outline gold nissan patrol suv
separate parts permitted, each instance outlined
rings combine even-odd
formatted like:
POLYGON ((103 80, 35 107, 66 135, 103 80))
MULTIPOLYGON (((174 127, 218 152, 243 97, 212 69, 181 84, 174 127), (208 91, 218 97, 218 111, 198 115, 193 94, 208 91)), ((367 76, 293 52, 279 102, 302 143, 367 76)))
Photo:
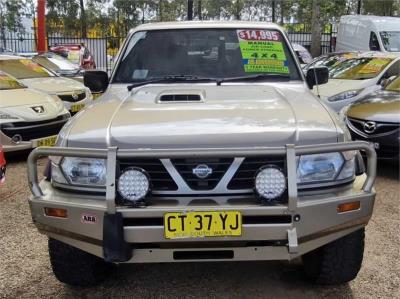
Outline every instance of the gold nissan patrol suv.
POLYGON ((361 266, 364 247, 364 229, 372 214, 375 196, 373 185, 376 174, 376 155, 372 145, 365 142, 351 142, 349 133, 335 113, 310 92, 312 86, 328 82, 328 70, 323 67, 310 69, 304 77, 284 30, 275 24, 249 22, 176 22, 140 25, 131 31, 120 51, 110 78, 102 71, 86 71, 84 79, 86 86, 95 92, 105 92, 98 102, 80 112, 62 128, 55 148, 40 147, 30 154, 28 162, 29 183, 33 195, 29 200, 33 220, 39 231, 49 237, 49 254, 54 274, 60 281, 72 285, 88 285, 96 283, 107 277, 114 265, 121 263, 148 263, 216 261, 285 260, 302 258, 306 275, 315 283, 330 284, 343 283, 355 278, 361 266), (51 157, 44 180, 38 182, 36 162, 41 155, 51 157), (365 168, 359 151, 364 151, 368 159, 365 168))

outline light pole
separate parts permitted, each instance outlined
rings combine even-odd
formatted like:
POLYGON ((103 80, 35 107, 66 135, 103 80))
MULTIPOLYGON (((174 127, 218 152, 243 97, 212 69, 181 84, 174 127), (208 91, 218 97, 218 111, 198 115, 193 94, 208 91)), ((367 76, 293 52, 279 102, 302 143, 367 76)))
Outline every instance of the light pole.
POLYGON ((46 52, 47 50, 46 37, 46 29, 45 12, 46 0, 37 0, 37 22, 38 26, 37 35, 38 40, 37 45, 37 52, 41 53, 42 52, 46 52))
POLYGON ((187 16, 187 20, 192 20, 193 18, 193 0, 188 0, 187 16))

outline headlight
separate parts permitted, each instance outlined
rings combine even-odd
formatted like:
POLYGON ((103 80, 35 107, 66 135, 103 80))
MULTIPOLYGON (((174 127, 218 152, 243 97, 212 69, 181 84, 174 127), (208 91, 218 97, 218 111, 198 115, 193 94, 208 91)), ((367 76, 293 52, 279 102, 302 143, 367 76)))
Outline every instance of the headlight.
POLYGON ((359 89, 357 90, 351 90, 345 91, 341 93, 335 95, 328 98, 328 101, 333 102, 340 101, 352 98, 360 94, 362 90, 363 89, 359 89))
POLYGON ((18 117, 12 115, 7 113, 3 112, 0 111, 0 120, 5 120, 18 119, 18 117))
POLYGON ((150 184, 149 179, 146 173, 143 169, 135 167, 129 167, 122 173, 118 179, 117 189, 121 196, 125 199, 134 203, 135 203, 145 198, 150 188, 150 184))
POLYGON ((348 106, 345 106, 340 110, 339 115, 339 119, 344 123, 346 123, 347 112, 350 106, 351 105, 346 105, 348 106))
POLYGON ((86 94, 86 98, 90 100, 93 100, 93 96, 89 88, 86 88, 85 92, 86 94))
POLYGON ((106 182, 106 163, 104 159, 81 158, 71 157, 67 157, 62 159, 62 161, 59 168, 57 165, 53 165, 52 170, 52 180, 56 182, 65 184, 66 183, 73 185, 83 185, 96 187, 101 186, 105 186, 106 182))
POLYGON ((353 177, 355 173, 355 164, 354 160, 355 152, 350 152, 342 153, 336 152, 334 153, 316 154, 300 156, 298 159, 297 176, 297 180, 298 184, 311 183, 322 183, 330 181, 349 179, 353 177))
POLYGON ((53 95, 51 96, 53 101, 55 102, 56 106, 56 107, 60 113, 63 109, 64 111, 64 105, 61 99, 55 94, 56 95, 53 95))

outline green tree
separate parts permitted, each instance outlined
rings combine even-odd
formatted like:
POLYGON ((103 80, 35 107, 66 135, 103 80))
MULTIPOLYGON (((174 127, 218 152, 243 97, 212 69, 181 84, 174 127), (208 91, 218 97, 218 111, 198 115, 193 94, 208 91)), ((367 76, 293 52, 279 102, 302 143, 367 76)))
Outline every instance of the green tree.
POLYGON ((400 5, 400 1, 396 0, 382 0, 378 1, 374 0, 366 0, 362 1, 362 12, 365 14, 370 14, 382 16, 395 16, 399 14, 400 5))
POLYGON ((59 32, 64 33, 71 35, 76 35, 80 33, 81 29, 80 22, 79 23, 77 17, 79 14, 79 3, 76 1, 50 0, 46 0, 47 12, 46 18, 47 26, 47 30, 50 34, 59 32))
POLYGON ((6 31, 22 33, 25 31, 21 21, 23 16, 30 16, 30 0, 8 0, 6 1, 0 1, 0 38, 2 42, 2 47, 6 48, 6 31))

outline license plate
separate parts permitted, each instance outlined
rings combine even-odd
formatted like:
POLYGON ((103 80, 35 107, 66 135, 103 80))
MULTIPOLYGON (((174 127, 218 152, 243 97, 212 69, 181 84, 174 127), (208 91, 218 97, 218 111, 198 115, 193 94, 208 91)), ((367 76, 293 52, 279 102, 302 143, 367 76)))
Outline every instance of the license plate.
POLYGON ((85 105, 84 103, 77 103, 79 104, 75 104, 71 105, 71 112, 77 112, 81 110, 85 105))
POLYGON ((99 98, 102 94, 103 93, 93 93, 92 96, 93 96, 93 100, 95 100, 99 98))
POLYGON ((57 135, 53 135, 55 136, 52 136, 45 138, 37 140, 36 143, 37 147, 42 146, 54 146, 55 143, 57 138, 57 135))
POLYGON ((164 214, 164 233, 166 239, 191 238, 209 237, 232 236, 241 236, 242 232, 242 217, 240 212, 236 211, 209 211, 207 212, 188 212, 184 213, 176 212, 164 214))

